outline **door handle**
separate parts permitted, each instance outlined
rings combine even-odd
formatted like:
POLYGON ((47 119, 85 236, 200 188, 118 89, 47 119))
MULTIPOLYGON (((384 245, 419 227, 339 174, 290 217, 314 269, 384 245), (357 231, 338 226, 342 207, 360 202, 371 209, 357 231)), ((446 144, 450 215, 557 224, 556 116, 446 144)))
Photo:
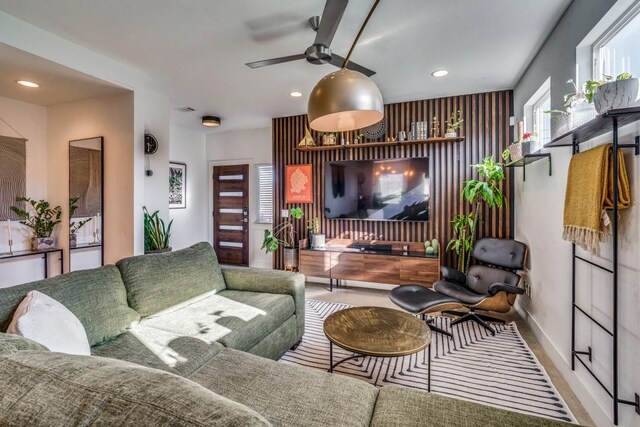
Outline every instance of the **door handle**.
POLYGON ((244 223, 248 223, 248 218, 244 218, 243 221, 244 223))

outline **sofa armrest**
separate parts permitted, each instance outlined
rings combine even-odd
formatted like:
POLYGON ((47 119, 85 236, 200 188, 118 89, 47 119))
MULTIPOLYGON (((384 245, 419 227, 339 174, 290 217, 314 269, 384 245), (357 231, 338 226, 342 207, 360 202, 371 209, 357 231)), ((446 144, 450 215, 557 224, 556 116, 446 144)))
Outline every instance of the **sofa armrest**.
POLYGON ((491 284, 488 289, 488 293, 492 296, 496 295, 498 292, 502 291, 513 294, 524 294, 524 289, 516 286, 511 285, 504 283, 497 282, 491 284))
POLYGON ((441 272, 444 279, 450 282, 462 285, 466 284, 467 279, 464 273, 456 269, 444 266, 440 266, 441 272))
POLYGON ((221 268, 227 289, 263 293, 282 294, 291 295, 294 299, 298 333, 300 339, 304 333, 305 303, 305 277, 303 274, 268 269, 237 267, 228 267, 222 266, 221 268))

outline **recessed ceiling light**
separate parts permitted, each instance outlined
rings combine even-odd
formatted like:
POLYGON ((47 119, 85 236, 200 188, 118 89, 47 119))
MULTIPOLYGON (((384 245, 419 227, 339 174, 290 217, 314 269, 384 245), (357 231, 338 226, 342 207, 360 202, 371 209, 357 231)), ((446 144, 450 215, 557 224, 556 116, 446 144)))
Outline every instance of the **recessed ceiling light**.
POLYGON ((213 116, 203 116, 202 119, 202 125, 209 127, 219 127, 221 123, 221 121, 219 117, 213 116))
POLYGON ((441 69, 440 70, 436 70, 431 73, 432 76, 437 77, 443 77, 447 75, 448 75, 449 72, 447 70, 441 69))
POLYGON ((290 91, 290 96, 295 98, 300 97, 302 97, 302 93, 298 91, 292 91, 291 93, 290 91))
POLYGON ((25 80, 18 80, 15 82, 23 86, 31 88, 36 88, 40 87, 40 85, 34 82, 29 81, 25 80))

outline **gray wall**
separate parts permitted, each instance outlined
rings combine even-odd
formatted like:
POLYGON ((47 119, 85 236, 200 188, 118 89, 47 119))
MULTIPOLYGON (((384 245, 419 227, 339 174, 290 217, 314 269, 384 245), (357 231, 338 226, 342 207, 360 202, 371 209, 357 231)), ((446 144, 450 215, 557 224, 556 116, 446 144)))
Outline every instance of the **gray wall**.
POLYGON ((547 78, 551 77, 551 103, 552 109, 561 109, 563 105, 563 95, 572 91, 570 85, 566 84, 567 80, 575 77, 576 47, 615 2, 615 0, 573 0, 560 20, 514 89, 514 104, 516 121, 522 120, 524 105, 544 82, 547 78))

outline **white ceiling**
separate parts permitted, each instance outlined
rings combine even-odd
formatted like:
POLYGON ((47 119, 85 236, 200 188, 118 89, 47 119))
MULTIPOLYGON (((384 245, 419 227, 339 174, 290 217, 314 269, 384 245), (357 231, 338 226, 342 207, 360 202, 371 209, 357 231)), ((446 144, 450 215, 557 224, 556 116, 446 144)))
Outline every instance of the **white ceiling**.
MULTIPOLYGON (((172 112, 173 123, 202 130, 198 117, 207 114, 222 116, 222 130, 269 126, 271 117, 306 113, 307 95, 321 77, 337 69, 330 65, 314 66, 303 60, 254 70, 244 66, 246 62, 301 53, 314 41, 315 33, 305 24, 308 18, 322 13, 325 0, 185 0, 0 0, 0 10, 89 48, 143 70, 161 86, 174 107, 190 106, 198 110, 193 113, 172 112), (294 99, 287 95, 293 90, 300 90, 305 96, 294 99)), ((387 102, 444 96, 512 88, 571 0, 382 0, 351 59, 378 72, 373 77, 387 102), (429 74, 438 68, 446 68, 451 72, 446 78, 436 79, 429 74)), ((345 56, 373 0, 351 0, 331 46, 336 53, 345 56)))
POLYGON ((0 96, 14 99, 42 106, 47 106, 110 94, 123 93, 125 90, 113 85, 39 57, 0 43, 0 96), (15 80, 26 80, 40 84, 40 88, 28 88, 17 84, 15 80))

